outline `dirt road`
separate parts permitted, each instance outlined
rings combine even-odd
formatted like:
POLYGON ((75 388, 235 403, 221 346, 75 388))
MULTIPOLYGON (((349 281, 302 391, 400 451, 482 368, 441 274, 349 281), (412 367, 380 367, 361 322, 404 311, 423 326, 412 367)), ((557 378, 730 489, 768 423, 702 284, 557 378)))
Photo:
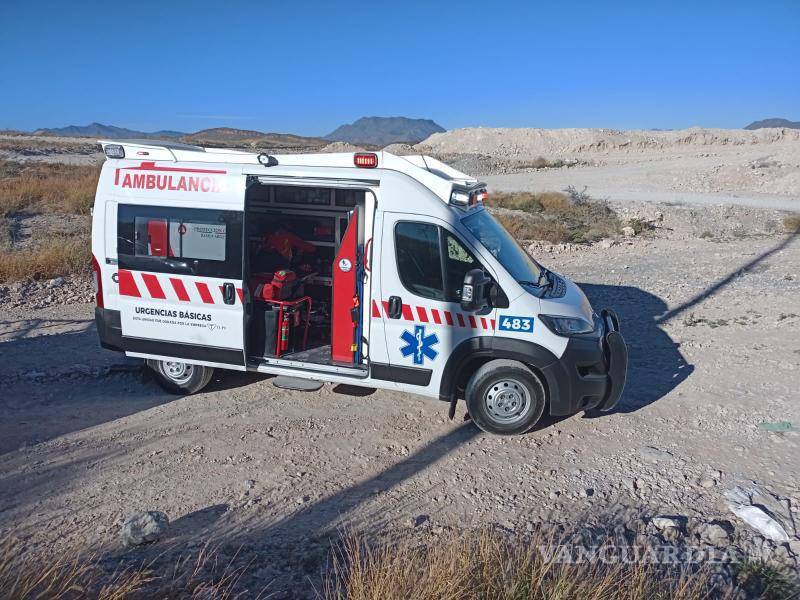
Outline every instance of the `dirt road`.
POLYGON ((763 229, 776 214, 728 209, 718 237, 699 238, 697 232, 715 227, 706 214, 664 205, 664 230, 610 247, 556 248, 538 255, 544 264, 580 282, 595 307, 612 306, 619 311, 631 356, 629 384, 615 412, 544 421, 532 434, 515 438, 487 437, 468 422, 448 422, 445 405, 410 395, 381 391, 366 395, 328 385, 315 394, 278 390, 266 377, 222 372, 204 392, 184 399, 169 396, 139 374, 109 368, 125 361, 98 348, 93 330, 91 304, 5 311, 0 327, 0 527, 24 535, 33 551, 52 552, 72 544, 98 547, 111 564, 191 549, 211 538, 223 544, 223 552, 241 563, 257 557, 260 567, 248 576, 253 590, 267 584, 281 597, 307 596, 329 549, 326 535, 342 526, 380 533, 493 523, 520 531, 543 519, 568 522, 577 514, 601 511, 618 504, 701 518, 733 518, 722 502, 722 492, 740 481, 756 481, 800 506, 800 401, 800 239, 763 229), (125 551, 117 543, 120 521, 137 510, 164 510, 172 521, 168 539, 148 548, 125 551), (773 434, 760 424, 791 421, 794 431, 773 434))

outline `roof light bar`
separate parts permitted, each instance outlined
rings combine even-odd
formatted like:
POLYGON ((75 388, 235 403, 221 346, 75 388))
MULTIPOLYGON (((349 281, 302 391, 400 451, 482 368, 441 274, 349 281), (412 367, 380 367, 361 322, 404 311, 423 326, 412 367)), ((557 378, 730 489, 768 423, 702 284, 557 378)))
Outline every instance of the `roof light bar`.
POLYGON ((116 144, 107 144, 104 148, 105 155, 109 158, 125 158, 125 151, 123 146, 116 144))
POLYGON ((361 168, 376 168, 378 165, 378 158, 377 154, 373 153, 354 153, 354 166, 361 168))

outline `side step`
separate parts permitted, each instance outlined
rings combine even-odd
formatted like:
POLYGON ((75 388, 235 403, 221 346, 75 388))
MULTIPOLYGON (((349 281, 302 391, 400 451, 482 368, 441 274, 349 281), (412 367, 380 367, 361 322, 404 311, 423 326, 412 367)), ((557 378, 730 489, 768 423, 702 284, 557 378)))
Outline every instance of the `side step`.
POLYGON ((301 378, 279 375, 272 379, 272 382, 274 386, 279 388, 300 391, 317 391, 323 386, 323 382, 319 381, 301 378))

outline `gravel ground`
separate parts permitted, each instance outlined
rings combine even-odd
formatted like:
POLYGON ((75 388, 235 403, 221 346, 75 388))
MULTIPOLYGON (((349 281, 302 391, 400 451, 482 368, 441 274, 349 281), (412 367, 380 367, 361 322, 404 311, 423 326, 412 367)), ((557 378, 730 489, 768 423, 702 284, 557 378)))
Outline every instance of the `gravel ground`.
POLYGON ((366 394, 328 385, 315 394, 280 390, 265 376, 219 372, 208 389, 190 398, 167 396, 131 362, 98 348, 92 322, 92 305, 82 302, 36 306, 4 304, 0 349, 0 527, 21 534, 34 552, 49 553, 74 545, 95 547, 111 566, 194 550, 210 539, 223 544, 223 553, 242 563, 258 561, 244 583, 252 590, 267 584, 277 597, 310 597, 329 548, 327 536, 344 528, 385 536, 494 524, 520 533, 541 522, 575 523, 586 515, 604 515, 617 507, 689 518, 701 524, 720 518, 735 530, 734 539, 749 551, 757 547, 794 569, 800 548, 796 537, 788 546, 762 541, 727 509, 722 493, 740 483, 756 482, 790 503, 786 526, 793 537, 800 504, 800 402, 800 239, 779 233, 780 213, 728 207, 705 211, 683 206, 624 205, 620 211, 655 218, 660 227, 634 239, 608 240, 590 247, 533 245, 543 263, 580 283, 596 307, 611 306, 619 311, 631 356, 629 382, 618 408, 609 414, 582 414, 562 420, 545 419, 530 435, 513 438, 490 437, 463 420, 463 403, 456 422, 447 421, 445 405, 413 395, 382 391, 366 394), (123 550, 118 539, 122 520, 139 510, 162 510, 172 521, 165 539, 151 546, 123 550), (771 433, 763 423, 791 422, 789 431, 771 433))

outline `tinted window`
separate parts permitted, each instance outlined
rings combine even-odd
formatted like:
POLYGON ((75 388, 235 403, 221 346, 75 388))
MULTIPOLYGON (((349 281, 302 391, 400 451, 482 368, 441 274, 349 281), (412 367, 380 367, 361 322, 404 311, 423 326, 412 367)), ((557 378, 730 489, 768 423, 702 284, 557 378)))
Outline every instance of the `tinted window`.
POLYGON ((401 222, 396 225, 395 236, 398 273, 402 283, 409 291, 422 297, 438 300, 444 300, 441 253, 440 252, 439 229, 436 225, 423 223, 401 222))
POLYGON ((118 259, 121 268, 158 272, 188 274, 215 277, 241 279, 242 267, 242 212, 129 205, 120 205, 118 212, 118 259))
POLYGON ((332 197, 330 188, 315 188, 295 186, 276 186, 275 189, 274 199, 275 203, 292 204, 330 205, 332 197))

